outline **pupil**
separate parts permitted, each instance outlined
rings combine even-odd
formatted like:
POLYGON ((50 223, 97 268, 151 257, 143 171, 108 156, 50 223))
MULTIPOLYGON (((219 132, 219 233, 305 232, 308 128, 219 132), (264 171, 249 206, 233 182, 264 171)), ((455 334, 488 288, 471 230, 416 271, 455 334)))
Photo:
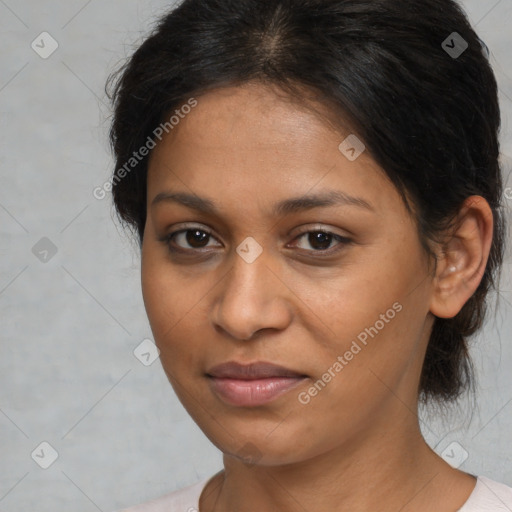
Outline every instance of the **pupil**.
POLYGON ((312 247, 315 247, 319 249, 327 249, 329 246, 331 242, 331 235, 326 233, 318 232, 313 234, 313 233, 309 235, 309 241, 312 247), (316 246, 319 241, 320 247, 316 246))
MULTIPOLYGON (((331 235, 326 233, 319 232, 309 234, 309 241, 312 247, 322 250, 329 248, 331 241, 331 235)), ((208 233, 198 230, 188 230, 186 238, 188 243, 192 246, 197 247, 203 247, 202 243, 206 241, 209 237, 208 233)))
POLYGON ((187 237, 187 243, 188 243, 192 246, 202 247, 201 242, 208 238, 208 234, 199 230, 189 230, 188 229, 186 239, 187 237), (199 241, 199 245, 195 245, 198 243, 199 241))

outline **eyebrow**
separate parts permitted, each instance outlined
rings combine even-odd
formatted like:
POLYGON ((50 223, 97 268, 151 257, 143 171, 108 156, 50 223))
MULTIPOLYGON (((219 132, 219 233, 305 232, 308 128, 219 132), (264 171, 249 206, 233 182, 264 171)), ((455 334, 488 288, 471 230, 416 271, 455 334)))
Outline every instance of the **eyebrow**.
MULTIPOLYGON (((283 216, 302 211, 320 207, 324 207, 344 205, 349 205, 359 207, 374 212, 374 208, 365 200, 361 198, 352 196, 343 192, 331 190, 321 193, 304 195, 287 199, 279 202, 274 205, 271 212, 275 216, 283 216)), ((180 192, 166 192, 168 191, 157 194, 150 204, 152 208, 161 203, 177 203, 189 208, 199 211, 206 214, 220 216, 219 210, 215 204, 211 199, 200 197, 196 195, 180 192)))

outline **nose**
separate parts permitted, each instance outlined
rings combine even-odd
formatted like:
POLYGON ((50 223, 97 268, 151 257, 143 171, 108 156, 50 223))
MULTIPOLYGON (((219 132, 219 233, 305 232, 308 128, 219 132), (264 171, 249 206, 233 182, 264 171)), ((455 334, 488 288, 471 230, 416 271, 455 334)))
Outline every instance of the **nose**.
POLYGON ((263 252, 255 261, 249 263, 235 253, 234 264, 215 289, 216 293, 212 310, 212 321, 216 327, 238 340, 251 340, 255 333, 264 329, 283 330, 288 326, 292 318, 292 305, 291 300, 293 293, 281 279, 275 269, 275 265, 270 265, 270 258, 263 252))

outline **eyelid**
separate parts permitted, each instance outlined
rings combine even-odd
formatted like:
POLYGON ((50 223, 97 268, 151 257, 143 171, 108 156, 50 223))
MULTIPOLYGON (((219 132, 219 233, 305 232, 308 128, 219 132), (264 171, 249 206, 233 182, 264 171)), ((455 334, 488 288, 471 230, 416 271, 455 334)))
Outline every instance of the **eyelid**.
MULTIPOLYGON (((352 238, 342 235, 330 230, 324 226, 318 225, 313 225, 304 228, 293 236, 293 242, 305 235, 312 233, 323 233, 331 236, 339 242, 333 247, 323 250, 315 250, 299 249, 303 254, 314 255, 318 258, 330 256, 343 248, 341 247, 352 242, 352 238)), ((200 254, 208 251, 208 247, 196 249, 189 249, 178 246, 170 249, 170 242, 178 235, 193 230, 202 231, 218 242, 211 229, 201 224, 194 223, 179 225, 169 233, 158 239, 167 245, 170 252, 187 253, 191 255, 196 254, 200 254)))
MULTIPOLYGON (((312 232, 321 232, 349 239, 349 235, 340 234, 335 231, 336 228, 332 228, 325 225, 319 224, 315 224, 311 225, 306 223, 305 228, 303 224, 300 228, 297 228, 297 234, 292 236, 300 236, 300 235, 312 232)), ((295 233, 295 229, 292 233, 295 233)))
MULTIPOLYGON (((171 239, 174 239, 178 235, 190 231, 194 230, 201 231, 207 234, 212 238, 218 241, 211 229, 203 225, 199 224, 182 224, 184 225, 179 225, 169 233, 163 235, 163 236, 157 239, 169 246, 171 239)), ((186 249, 178 246, 178 248, 174 248, 171 250, 178 252, 189 252, 187 253, 200 252, 202 249, 186 249)))
POLYGON ((202 231, 214 237, 212 229, 205 225, 198 223, 184 223, 173 226, 173 230, 164 236, 166 238, 179 233, 184 232, 191 230, 195 230, 202 231))
POLYGON ((321 233, 332 236, 338 243, 334 246, 328 249, 320 250, 315 250, 299 249, 303 254, 312 255, 316 258, 326 258, 334 255, 338 252, 342 250, 345 245, 352 243, 352 239, 348 237, 329 230, 328 228, 317 226, 310 226, 295 235, 292 241, 293 242, 310 233, 321 233))

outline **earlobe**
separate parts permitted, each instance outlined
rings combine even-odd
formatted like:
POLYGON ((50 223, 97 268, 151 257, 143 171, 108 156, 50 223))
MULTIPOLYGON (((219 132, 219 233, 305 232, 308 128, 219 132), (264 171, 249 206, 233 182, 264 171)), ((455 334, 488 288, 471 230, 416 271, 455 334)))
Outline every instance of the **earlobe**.
POLYGON ((482 196, 472 196, 467 198, 460 210, 453 227, 447 236, 438 259, 433 284, 430 308, 430 312, 439 318, 452 318, 457 315, 469 298, 473 295, 481 281, 486 267, 492 242, 493 228, 493 213, 488 203, 482 196))

